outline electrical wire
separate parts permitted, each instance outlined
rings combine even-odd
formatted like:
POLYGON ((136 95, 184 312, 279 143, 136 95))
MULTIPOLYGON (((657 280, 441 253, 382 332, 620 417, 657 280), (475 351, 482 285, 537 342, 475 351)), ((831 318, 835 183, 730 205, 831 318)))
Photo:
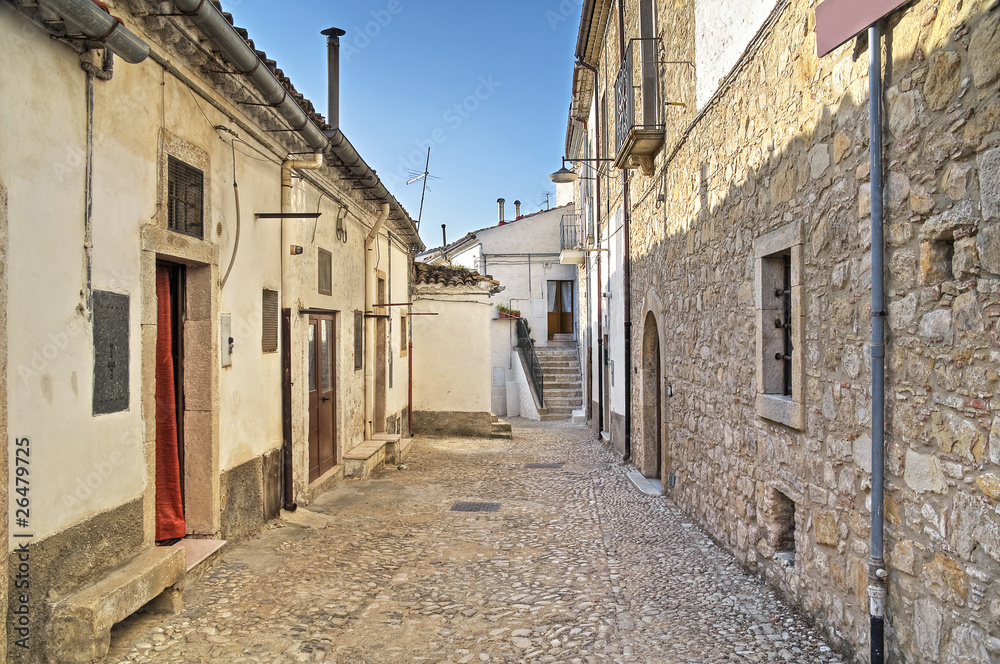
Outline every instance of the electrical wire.
POLYGON ((233 180, 236 214, 236 230, 233 251, 230 262, 225 274, 220 283, 220 291, 224 288, 234 265, 239 246, 241 230, 241 220, 240 203, 236 170, 236 157, 235 140, 231 142, 233 165, 233 180))

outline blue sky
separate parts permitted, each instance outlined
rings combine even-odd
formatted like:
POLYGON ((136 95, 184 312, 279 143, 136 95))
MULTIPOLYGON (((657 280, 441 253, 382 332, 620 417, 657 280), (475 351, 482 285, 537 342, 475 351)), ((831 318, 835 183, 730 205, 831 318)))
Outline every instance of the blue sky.
POLYGON ((574 49, 583 0, 505 0, 498 2, 459 0, 398 0, 350 1, 288 0, 278 3, 255 0, 230 0, 222 5, 234 15, 236 25, 247 28, 258 49, 266 51, 320 111, 326 115, 326 54, 322 29, 336 26, 348 32, 341 40, 341 128, 371 167, 375 169, 415 220, 420 206, 420 183, 404 185, 411 173, 422 173, 428 144, 432 147, 430 180, 420 232, 429 248, 441 244, 441 223, 447 224, 449 240, 497 222, 496 198, 507 199, 507 218, 512 218, 514 199, 522 200, 522 214, 545 209, 545 192, 551 193, 551 205, 555 207, 555 188, 547 176, 559 167, 564 144, 574 49))

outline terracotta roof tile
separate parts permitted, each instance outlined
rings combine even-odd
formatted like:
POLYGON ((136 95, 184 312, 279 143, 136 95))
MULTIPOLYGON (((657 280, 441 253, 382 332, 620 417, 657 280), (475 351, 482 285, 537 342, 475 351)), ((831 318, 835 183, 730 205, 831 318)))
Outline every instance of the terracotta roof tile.
POLYGON ((457 287, 477 286, 484 281, 495 284, 491 277, 482 275, 475 271, 456 267, 436 265, 420 262, 414 262, 416 284, 434 284, 457 287))

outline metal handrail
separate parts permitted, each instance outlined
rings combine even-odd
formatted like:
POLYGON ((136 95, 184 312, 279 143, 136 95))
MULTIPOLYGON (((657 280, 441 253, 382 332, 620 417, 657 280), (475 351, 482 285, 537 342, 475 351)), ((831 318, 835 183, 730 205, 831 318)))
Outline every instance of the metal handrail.
POLYGON ((541 367, 524 318, 519 318, 516 325, 517 333, 517 346, 522 352, 522 356, 528 364, 529 373, 538 398, 539 408, 544 408, 543 397, 543 391, 544 381, 541 367))

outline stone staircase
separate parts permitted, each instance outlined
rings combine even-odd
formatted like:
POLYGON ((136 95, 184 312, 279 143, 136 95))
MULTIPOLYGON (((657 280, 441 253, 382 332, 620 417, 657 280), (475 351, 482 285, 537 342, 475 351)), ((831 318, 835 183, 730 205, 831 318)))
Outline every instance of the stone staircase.
POLYGON ((512 439, 512 428, 510 423, 501 419, 496 415, 492 415, 492 427, 491 438, 496 439, 512 439))
POLYGON ((573 411, 582 407, 583 396, 582 391, 582 376, 577 345, 557 345, 551 344, 545 347, 536 347, 535 351, 543 374, 543 408, 538 410, 542 421, 571 419, 573 411))

